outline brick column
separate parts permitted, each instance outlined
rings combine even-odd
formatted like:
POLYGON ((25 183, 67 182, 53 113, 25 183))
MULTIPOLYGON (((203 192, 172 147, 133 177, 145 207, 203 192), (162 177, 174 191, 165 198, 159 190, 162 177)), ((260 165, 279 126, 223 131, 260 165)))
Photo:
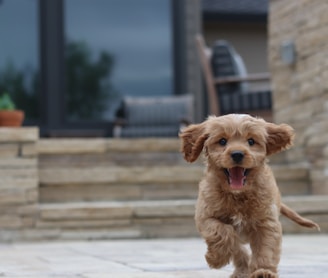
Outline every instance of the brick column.
POLYGON ((21 238, 26 230, 35 227, 35 223, 38 212, 38 158, 36 145, 39 138, 38 128, 27 128, 0 128, 0 241, 8 241, 21 238))

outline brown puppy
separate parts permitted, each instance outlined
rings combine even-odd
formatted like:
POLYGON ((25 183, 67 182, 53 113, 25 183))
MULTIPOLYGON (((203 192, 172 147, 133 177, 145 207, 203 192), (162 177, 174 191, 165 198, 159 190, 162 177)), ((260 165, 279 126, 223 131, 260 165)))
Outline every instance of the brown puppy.
POLYGON ((232 260, 235 266, 235 270, 231 277, 236 278, 250 277, 255 278, 278 278, 277 270, 281 251, 282 231, 279 216, 280 212, 301 225, 313 228, 320 228, 317 224, 300 216, 282 203, 279 190, 272 172, 266 161, 267 156, 281 151, 292 145, 294 130, 287 124, 276 125, 248 115, 232 114, 219 117, 210 116, 205 122, 188 126, 179 134, 182 141, 182 150, 185 159, 189 162, 195 161, 204 148, 206 160, 206 170, 203 178, 199 185, 199 193, 197 202, 195 219, 197 228, 209 247, 205 256, 210 268, 221 268, 232 260), (242 244, 249 243, 252 254, 251 257, 242 244))

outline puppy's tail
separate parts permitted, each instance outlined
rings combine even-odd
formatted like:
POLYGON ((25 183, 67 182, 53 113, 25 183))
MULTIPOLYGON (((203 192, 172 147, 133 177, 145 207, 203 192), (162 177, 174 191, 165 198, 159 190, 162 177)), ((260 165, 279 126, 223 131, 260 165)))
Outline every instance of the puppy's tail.
POLYGON ((308 219, 302 217, 297 213, 286 205, 282 203, 281 206, 280 212, 285 216, 290 219, 302 226, 310 228, 316 228, 319 232, 320 230, 320 228, 318 224, 308 219))

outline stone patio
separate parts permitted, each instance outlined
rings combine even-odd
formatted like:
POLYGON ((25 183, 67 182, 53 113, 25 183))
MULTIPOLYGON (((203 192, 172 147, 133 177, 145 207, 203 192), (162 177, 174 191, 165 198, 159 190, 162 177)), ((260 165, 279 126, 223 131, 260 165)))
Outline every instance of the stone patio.
MULTIPOLYGON (((191 278, 212 278, 229 277, 233 267, 228 266, 220 270, 210 270, 207 266, 203 255, 206 248, 202 240, 198 238, 180 239, 125 240, 71 242, 61 242, 17 243, 0 245, 0 277, 21 278, 31 277, 36 278, 48 278, 52 277, 61 278, 162 278, 180 277, 191 278)), ((283 252, 280 267, 280 277, 295 278, 328 277, 328 235, 285 235, 283 241, 283 252)))

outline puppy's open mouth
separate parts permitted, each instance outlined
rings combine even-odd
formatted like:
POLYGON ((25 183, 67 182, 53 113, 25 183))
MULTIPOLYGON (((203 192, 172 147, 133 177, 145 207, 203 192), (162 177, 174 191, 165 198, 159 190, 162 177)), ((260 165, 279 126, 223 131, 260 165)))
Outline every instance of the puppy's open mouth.
POLYGON ((224 169, 224 171, 228 179, 229 184, 232 189, 239 189, 243 188, 246 182, 246 178, 249 173, 249 171, 251 170, 240 167, 232 167, 234 168, 224 169))

